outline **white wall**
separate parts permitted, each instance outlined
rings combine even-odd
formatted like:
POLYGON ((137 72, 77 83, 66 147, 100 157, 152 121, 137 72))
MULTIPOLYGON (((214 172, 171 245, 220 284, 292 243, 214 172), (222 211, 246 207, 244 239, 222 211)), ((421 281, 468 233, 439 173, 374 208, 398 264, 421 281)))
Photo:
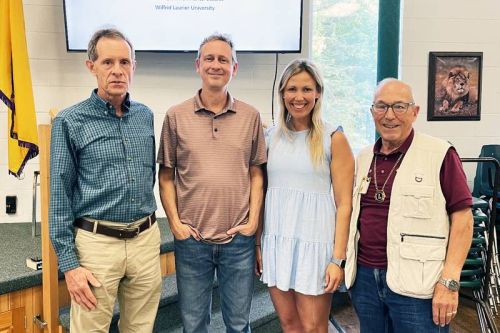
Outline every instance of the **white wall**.
MULTIPOLYGON (((88 73, 84 64, 87 55, 80 53, 70 53, 66 51, 62 0, 23 0, 26 31, 38 124, 49 123, 48 109, 53 108, 62 109, 88 97, 95 86, 95 78, 88 73)), ((132 98, 149 106, 155 111, 155 129, 158 140, 165 112, 168 107, 193 96, 201 84, 194 68, 195 54, 175 54, 137 53, 138 66, 131 91, 132 98)), ((28 161, 22 181, 8 175, 6 136, 7 118, 5 110, 1 108, 0 117, 0 157, 0 223, 11 222, 31 222, 32 211, 33 181, 33 171, 39 169, 38 158, 28 161), (18 195, 18 209, 15 215, 5 215, 5 195, 18 195)), ((239 64, 239 71, 230 88, 233 95, 252 104, 260 110, 266 123, 271 121, 271 92, 274 75, 275 56, 271 54, 242 54, 238 56, 239 64)), ((303 54, 280 55, 278 75, 289 61, 296 57, 308 57, 307 43, 309 33, 307 16, 310 2, 306 0, 304 8, 303 54)), ((200 40, 213 31, 203 31, 200 27, 200 40)), ((158 199, 158 216, 165 216, 158 199)), ((38 219, 41 211, 38 206, 38 219)))
MULTIPOLYGON (((483 144, 500 144, 500 110, 499 106, 500 98, 500 85, 497 81, 500 76, 500 39, 498 35, 500 28, 500 2, 496 0, 471 1, 467 0, 404 0, 402 12, 402 34, 401 73, 402 79, 412 85, 416 101, 421 105, 421 111, 415 127, 424 132, 448 140, 454 144, 461 157, 477 157, 483 144), (483 62, 481 108, 481 121, 427 121, 427 99, 428 57, 430 51, 438 51, 483 52, 483 62)), ((476 163, 464 163, 470 186, 474 178, 476 163)))
MULTIPOLYGON (((416 125, 416 129, 452 141, 463 158, 478 156, 481 145, 491 143, 500 143, 500 132, 496 129, 500 123, 500 111, 497 107, 500 101, 500 85, 495 82, 500 75, 500 38, 496 37, 500 29, 500 3, 496 0, 471 1, 467 0, 405 0, 402 5, 401 78, 413 86, 415 97, 422 107, 421 113, 416 125), (481 111, 481 121, 455 122, 426 122, 428 51, 483 51, 483 73, 481 111)), ((62 0, 23 0, 36 109, 39 123, 49 123, 48 110, 53 107, 59 109, 69 106, 89 96, 91 89, 95 87, 95 80, 84 68, 85 55, 80 53, 66 53, 62 0)), ((156 133, 159 134, 164 114, 169 106, 192 96, 199 86, 199 80, 193 68, 194 54, 152 54, 138 53, 138 67, 132 90, 132 97, 149 105, 155 112, 156 133)), ((0 157, 0 222, 25 222, 31 220, 33 171, 38 169, 38 158, 28 163, 23 181, 7 175, 6 146, 6 113, 2 111, 0 115, 0 157), (5 215, 5 195, 18 195, 18 213, 10 216, 5 215)), ((253 104, 261 111, 265 120, 270 122, 271 91, 274 72, 274 55, 255 55, 245 54, 239 56, 240 70, 230 89, 236 96, 253 104)), ((306 56, 309 38, 308 17, 310 0, 305 0, 303 55, 280 55, 280 72, 285 64, 294 57, 306 56)), ((475 166, 467 163, 465 167, 470 183, 473 178, 475 166)), ((158 213, 163 216, 163 211, 159 208, 158 213)), ((212 33, 208 30, 200 35, 212 33)))

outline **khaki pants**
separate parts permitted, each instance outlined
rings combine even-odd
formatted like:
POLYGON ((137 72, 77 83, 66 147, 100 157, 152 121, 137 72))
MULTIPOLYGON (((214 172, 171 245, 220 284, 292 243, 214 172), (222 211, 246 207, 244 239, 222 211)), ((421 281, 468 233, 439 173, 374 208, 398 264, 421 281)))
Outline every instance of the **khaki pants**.
POLYGON ((157 222, 152 227, 141 233, 138 237, 131 239, 119 239, 90 232, 77 228, 75 242, 80 265, 93 273, 102 286, 98 288, 91 287, 94 294, 97 299, 97 306, 93 311, 88 311, 73 302, 71 306, 71 320, 70 329, 71 333, 108 332, 117 295, 118 297, 120 312, 119 329, 121 333, 141 332, 152 332, 161 293, 160 245, 160 234, 157 222))

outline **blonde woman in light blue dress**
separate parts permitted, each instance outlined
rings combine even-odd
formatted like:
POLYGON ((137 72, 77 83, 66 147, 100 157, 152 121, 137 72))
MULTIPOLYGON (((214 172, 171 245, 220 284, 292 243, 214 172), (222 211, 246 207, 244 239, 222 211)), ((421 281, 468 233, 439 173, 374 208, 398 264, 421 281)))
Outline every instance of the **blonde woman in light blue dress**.
POLYGON ((281 77, 279 91, 281 110, 279 125, 266 130, 266 141, 268 149, 267 177, 268 181, 263 223, 258 233, 256 251, 256 269, 263 282, 268 285, 270 294, 284 332, 327 332, 332 293, 341 286, 344 278, 344 267, 350 215, 354 169, 354 161, 351 149, 341 127, 336 128, 321 120, 321 104, 323 89, 322 80, 315 65, 307 60, 295 60, 288 65, 281 77))

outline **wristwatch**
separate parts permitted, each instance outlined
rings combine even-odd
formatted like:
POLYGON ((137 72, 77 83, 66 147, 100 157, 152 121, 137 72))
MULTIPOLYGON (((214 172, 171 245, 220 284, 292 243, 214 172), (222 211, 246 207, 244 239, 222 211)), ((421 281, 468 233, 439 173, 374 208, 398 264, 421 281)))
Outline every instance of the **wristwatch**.
POLYGON ((460 288, 460 282, 453 279, 448 279, 440 278, 438 282, 440 283, 452 291, 458 291, 460 288))
POLYGON ((334 257, 331 257, 333 258, 329 261, 332 263, 338 266, 343 269, 345 268, 346 260, 347 259, 338 259, 334 257))

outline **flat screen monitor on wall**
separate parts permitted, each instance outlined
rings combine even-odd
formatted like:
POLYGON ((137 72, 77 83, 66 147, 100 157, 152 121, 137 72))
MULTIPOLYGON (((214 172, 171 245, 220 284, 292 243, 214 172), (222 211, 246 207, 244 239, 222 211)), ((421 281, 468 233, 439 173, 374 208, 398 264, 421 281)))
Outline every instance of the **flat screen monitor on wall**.
POLYGON ((64 0, 66 36, 68 51, 85 51, 89 40, 94 31, 101 28, 114 27, 124 32, 132 41, 137 51, 170 52, 195 52, 203 38, 214 32, 228 33, 232 38, 238 51, 249 52, 261 52, 300 53, 301 46, 302 0, 64 0))

